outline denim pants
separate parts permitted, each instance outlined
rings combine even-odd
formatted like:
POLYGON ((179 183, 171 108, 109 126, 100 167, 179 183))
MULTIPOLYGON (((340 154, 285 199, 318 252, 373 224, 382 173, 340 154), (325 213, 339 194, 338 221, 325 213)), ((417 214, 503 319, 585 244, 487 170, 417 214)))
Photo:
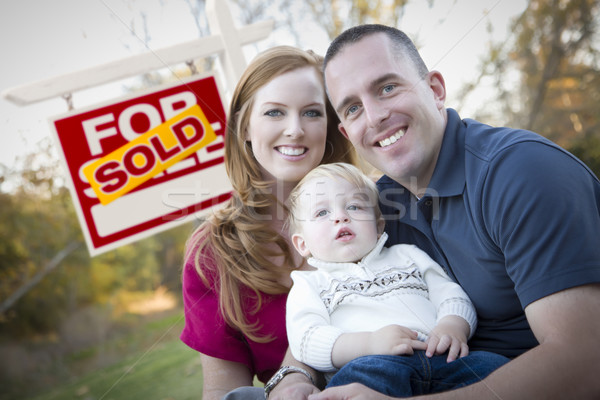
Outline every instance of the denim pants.
POLYGON ((430 358, 425 356, 424 351, 415 351, 414 355, 408 356, 373 355, 360 357, 343 366, 333 377, 327 387, 338 386, 358 382, 381 393, 395 397, 408 397, 419 395, 436 393, 465 386, 480 381, 496 369, 510 360, 506 357, 493 353, 481 351, 470 352, 468 356, 461 358, 449 363, 446 362, 447 355, 438 355, 430 358))

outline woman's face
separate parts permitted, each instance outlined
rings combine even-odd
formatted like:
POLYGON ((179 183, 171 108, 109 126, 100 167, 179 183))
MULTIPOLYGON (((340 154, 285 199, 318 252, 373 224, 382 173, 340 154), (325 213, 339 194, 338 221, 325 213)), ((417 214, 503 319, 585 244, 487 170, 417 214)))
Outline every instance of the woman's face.
POLYGON ((285 182, 296 183, 307 173, 319 164, 323 157, 326 143, 327 125, 325 106, 325 92, 316 70, 310 66, 288 72, 274 78, 256 92, 245 139, 250 142, 256 159, 260 166, 264 180, 274 179, 285 182))

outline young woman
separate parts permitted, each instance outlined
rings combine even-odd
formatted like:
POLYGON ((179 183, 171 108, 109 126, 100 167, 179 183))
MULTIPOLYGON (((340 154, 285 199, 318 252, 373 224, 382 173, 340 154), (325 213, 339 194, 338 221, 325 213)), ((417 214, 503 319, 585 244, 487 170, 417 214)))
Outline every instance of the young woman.
POLYGON ((280 46, 263 52, 253 60, 241 78, 234 92, 229 112, 225 142, 225 159, 227 171, 234 190, 230 201, 201 225, 192 235, 187 244, 183 277, 183 293, 186 325, 180 337, 185 344, 201 353, 203 372, 203 400, 219 399, 235 388, 251 386, 255 375, 261 382, 267 382, 280 366, 288 347, 285 325, 285 304, 291 283, 290 271, 306 268, 303 258, 294 252, 283 224, 288 213, 285 202, 291 190, 310 170, 322 163, 355 161, 352 146, 337 130, 337 117, 327 100, 322 77, 322 57, 292 47, 280 46))

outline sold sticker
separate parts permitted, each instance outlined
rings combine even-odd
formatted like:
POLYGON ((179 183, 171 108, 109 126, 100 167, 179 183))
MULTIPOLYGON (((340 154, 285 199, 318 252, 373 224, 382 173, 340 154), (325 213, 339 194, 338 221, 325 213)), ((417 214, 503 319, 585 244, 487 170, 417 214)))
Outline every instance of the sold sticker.
POLYGON ((200 107, 196 104, 105 156, 89 164, 83 168, 83 173, 96 194, 101 204, 105 205, 122 196, 178 162, 214 141, 217 137, 214 131, 200 107))

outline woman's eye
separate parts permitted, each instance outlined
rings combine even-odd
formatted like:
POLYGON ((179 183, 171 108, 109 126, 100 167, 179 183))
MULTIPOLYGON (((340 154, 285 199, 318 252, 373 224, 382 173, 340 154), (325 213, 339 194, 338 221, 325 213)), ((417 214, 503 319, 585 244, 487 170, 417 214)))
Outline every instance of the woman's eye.
POLYGON ((346 208, 351 211, 355 211, 360 209, 359 206, 355 205, 350 205, 346 208))
POLYGON ((275 109, 273 110, 269 110, 264 113, 264 115, 271 117, 276 117, 281 116, 284 114, 279 110, 275 109))
POLYGON ((309 110, 305 112, 305 116, 313 118, 322 116, 322 112, 317 110, 309 110))

